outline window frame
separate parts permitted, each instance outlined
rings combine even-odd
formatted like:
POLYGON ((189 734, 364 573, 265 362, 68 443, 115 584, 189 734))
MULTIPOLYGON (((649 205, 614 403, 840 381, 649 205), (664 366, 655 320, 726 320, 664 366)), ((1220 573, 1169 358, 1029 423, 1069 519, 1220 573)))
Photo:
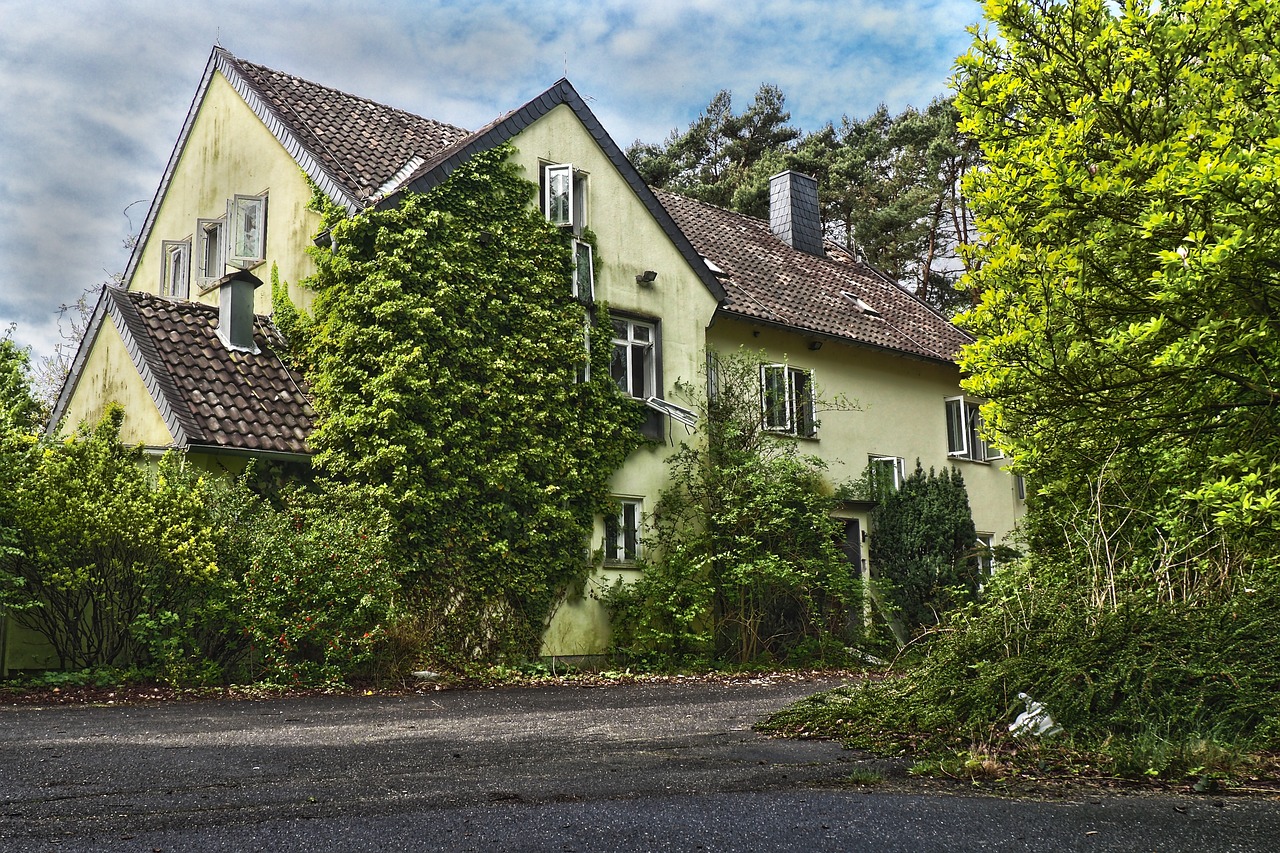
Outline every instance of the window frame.
POLYGON ((644 515, 642 498, 614 496, 619 505, 617 513, 604 516, 604 556, 607 563, 614 564, 634 564, 643 558, 643 544, 642 539, 644 515))
POLYGON ((226 264, 242 269, 249 269, 265 262, 265 245, 267 237, 267 193, 257 195, 234 194, 227 202, 226 264), (255 246, 242 245, 241 237, 247 233, 246 228, 247 224, 251 224, 255 246), (257 249, 254 254, 240 252, 241 248, 257 249), (253 215, 247 215, 250 209, 254 210, 253 215))
POLYGON ((198 272, 196 277, 198 287, 202 293, 208 291, 216 281, 223 277, 227 263, 227 237, 226 218, 214 219, 197 219, 195 260, 198 272), (216 255, 211 258, 209 252, 209 245, 211 241, 211 234, 216 234, 216 255), (213 262, 211 269, 209 261, 213 262))
MULTIPOLYGON (((906 479, 905 458, 880 454, 868 454, 868 468, 873 471, 877 466, 890 468, 892 472, 892 490, 896 492, 901 488, 906 479), (889 463, 889 465, 882 464, 889 463)), ((872 473, 873 477, 878 476, 872 473)))
POLYGON ((160 295, 178 299, 190 299, 191 257, 191 238, 182 240, 164 240, 161 244, 162 257, 160 291, 160 295))
POLYGON ((631 398, 643 401, 652 396, 662 397, 660 383, 659 344, 659 321, 610 312, 609 318, 612 328, 612 341, 613 351, 610 364, 610 376, 624 393, 631 398), (641 394, 636 394, 633 372, 634 358, 633 352, 638 346, 647 352, 643 360, 644 375, 641 394), (626 349, 626 355, 622 360, 625 371, 626 385, 622 384, 613 370, 620 347, 626 349), (649 341, 636 339, 633 332, 638 328, 649 329, 649 341), (619 337, 618 323, 626 324, 626 337, 619 337))
POLYGON ((543 165, 543 213, 551 224, 563 228, 572 228, 576 226, 576 195, 574 191, 575 171, 571 163, 558 163, 543 165), (563 217, 559 216, 557 200, 563 195, 564 213, 563 217), (557 183, 561 178, 566 184, 563 192, 557 189, 557 183))
POLYGON ((949 458, 980 462, 986 462, 1003 458, 1003 452, 989 444, 982 434, 984 424, 981 412, 981 403, 963 395, 944 398, 946 418, 947 454, 949 458))
POLYGON ((816 438, 819 425, 816 415, 816 402, 813 390, 815 383, 813 369, 799 368, 786 363, 766 363, 760 365, 761 421, 762 429, 768 432, 802 438, 816 438), (781 381, 780 390, 777 379, 780 375, 781 381), (778 399, 779 389, 781 393, 780 407, 778 399))
POLYGON ((592 304, 594 300, 594 248, 590 243, 576 239, 573 242, 573 276, 571 284, 572 297, 586 304, 592 304), (585 273, 583 269, 583 260, 585 256, 585 273), (586 292, 582 293, 584 283, 586 292))

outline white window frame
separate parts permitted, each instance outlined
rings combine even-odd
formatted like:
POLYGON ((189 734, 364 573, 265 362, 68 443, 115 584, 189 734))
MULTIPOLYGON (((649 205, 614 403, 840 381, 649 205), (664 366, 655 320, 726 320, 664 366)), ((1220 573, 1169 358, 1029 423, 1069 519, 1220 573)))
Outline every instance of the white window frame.
POLYGON ((227 264, 244 270, 265 262, 265 251, 267 216, 267 194, 258 195, 235 195, 228 200, 227 221, 227 264))
POLYGON ((604 548, 606 561, 613 563, 634 563, 641 559, 643 550, 642 537, 643 517, 643 500, 636 498, 616 498, 619 504, 618 514, 605 517, 605 529, 604 548))
POLYGON ((979 402, 961 395, 945 398, 946 426, 948 457, 980 462, 1001 458, 1003 454, 997 449, 989 446, 982 435, 983 423, 979 402))
POLYGON ((817 435, 818 425, 816 414, 813 370, 795 367, 784 363, 772 364, 762 364, 760 368, 760 381, 762 428, 766 431, 800 437, 811 438, 817 435), (779 399, 779 378, 781 382, 781 399, 779 399))
POLYGON ((544 166, 544 179, 543 211, 551 224, 561 227, 575 227, 577 220, 576 213, 575 172, 572 164, 556 164, 544 166))
POLYGON ((657 384, 657 362, 658 328, 657 323, 621 316, 610 316, 613 327, 613 354, 611 360, 611 375, 622 391, 633 398, 644 400, 651 396, 660 396, 657 384), (614 368, 619 364, 619 351, 623 353, 621 360, 622 376, 614 368), (642 375, 636 376, 637 356, 642 375), (646 332, 640 335, 642 328, 646 332))
POLYGON ((573 297, 587 303, 594 302, 594 270, 593 249, 590 243, 579 240, 573 240, 574 269, 571 289, 573 297))
POLYGON ((199 289, 204 293, 225 274, 227 261, 226 221, 224 217, 217 219, 197 219, 196 246, 197 281, 199 289), (210 243, 214 244, 212 255, 210 251, 210 243))
POLYGON ((894 491, 900 490, 906 478, 904 458, 875 454, 870 454, 868 458, 868 466, 873 469, 879 467, 892 469, 890 478, 894 491))
POLYGON ((190 290, 191 258, 191 239, 179 241, 162 241, 162 261, 160 291, 160 295, 183 299, 189 298, 190 290))
POLYGON ((995 537, 993 533, 976 533, 976 546, 980 577, 989 577, 994 574, 996 566, 996 559, 994 553, 995 537))

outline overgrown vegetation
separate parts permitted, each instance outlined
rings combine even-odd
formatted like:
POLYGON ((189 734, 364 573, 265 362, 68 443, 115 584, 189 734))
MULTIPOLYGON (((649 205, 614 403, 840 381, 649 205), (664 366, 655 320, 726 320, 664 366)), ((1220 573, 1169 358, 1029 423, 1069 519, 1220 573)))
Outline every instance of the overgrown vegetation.
POLYGON ((566 234, 548 223, 532 203, 537 188, 519 175, 505 146, 474 155, 431 193, 408 196, 392 208, 350 216, 316 198, 334 246, 315 253, 319 271, 306 284, 317 292, 314 317, 298 317, 291 332, 314 393, 320 423, 311 440, 323 488, 379 508, 391 519, 395 558, 405 565, 403 604, 417 613, 427 657, 438 664, 535 657, 552 607, 566 592, 580 587, 589 568, 583 552, 595 518, 609 506, 609 478, 640 440, 635 406, 621 395, 609 375, 610 327, 595 323, 589 355, 583 336, 584 308, 571 297, 572 260, 566 234))
POLYGON ((839 529, 831 514, 836 504, 820 460, 802 455, 795 441, 771 435, 763 427, 760 412, 760 356, 741 353, 712 356, 711 399, 702 406, 697 435, 668 459, 670 486, 663 492, 654 511, 641 578, 635 584, 616 586, 605 600, 613 615, 614 643, 623 655, 670 663, 698 660, 720 663, 838 661, 861 634, 861 591, 856 569, 839 548, 839 529))
POLYGON ((962 129, 981 144, 988 168, 970 175, 968 189, 984 237, 969 281, 985 295, 963 319, 979 338, 965 353, 966 390, 990 399, 984 419, 1035 488, 1025 528, 1027 562, 1003 567, 982 602, 945 621, 921 645, 925 657, 901 676, 816 700, 776 721, 779 726, 810 725, 880 751, 916 747, 934 756, 1018 755, 1127 775, 1197 778, 1203 790, 1220 774, 1244 771, 1253 752, 1280 748, 1276 666, 1280 567, 1277 563, 1280 453, 1277 321, 1272 295, 1280 282, 1280 210, 1274 202, 1280 155, 1274 140, 1280 109, 1273 90, 1280 66, 1274 46, 1280 11, 1273 3, 1210 0, 1116 5, 1098 0, 994 0, 985 6, 994 31, 978 35, 959 76, 962 129), (1034 747, 1012 739, 1007 726, 1022 709, 1019 691, 1042 701, 1066 734, 1034 747))

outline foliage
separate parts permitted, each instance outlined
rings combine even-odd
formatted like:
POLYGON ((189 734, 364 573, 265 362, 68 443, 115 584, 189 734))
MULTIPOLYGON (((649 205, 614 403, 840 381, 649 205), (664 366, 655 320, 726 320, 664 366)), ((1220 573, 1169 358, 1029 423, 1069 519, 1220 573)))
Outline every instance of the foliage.
POLYGON ((627 153, 647 183, 759 218, 769 218, 769 177, 788 169, 816 177, 826 232, 894 279, 911 284, 921 299, 949 313, 966 298, 956 291, 956 275, 965 262, 959 251, 974 236, 968 209, 959 182, 976 164, 977 147, 957 130, 957 114, 951 99, 935 99, 923 112, 910 107, 892 118, 883 105, 865 119, 842 118, 838 127, 831 123, 809 134, 790 126, 782 90, 765 84, 742 114, 733 113, 731 92, 721 90, 684 132, 673 131, 662 145, 635 142, 627 153))
POLYGON ((61 442, 33 446, 27 468, 9 498, 18 551, 0 559, 0 571, 11 590, 6 598, 14 619, 45 636, 65 669, 127 664, 146 658, 156 651, 150 644, 169 629, 182 629, 175 616, 198 608, 200 599, 216 592, 223 579, 215 564, 213 534, 202 511, 208 483, 183 469, 180 458, 169 456, 153 469, 142 463, 140 451, 122 446, 117 439, 124 412, 112 406, 97 425, 61 442))
POLYGON ((248 488, 254 472, 248 471, 236 484, 223 485, 211 507, 219 530, 218 556, 221 569, 237 579, 235 593, 226 604, 226 619, 236 625, 251 648, 251 677, 289 685, 339 682, 353 674, 374 655, 389 624, 393 621, 398 579, 392 560, 388 559, 390 522, 384 513, 347 495, 288 489, 280 496, 278 507, 248 488))
POLYGON ((821 461, 800 455, 795 441, 770 435, 761 427, 758 355, 714 356, 713 398, 702 407, 697 442, 684 444, 668 461, 671 485, 662 494, 653 515, 643 576, 633 585, 618 586, 606 600, 614 615, 615 644, 631 654, 655 654, 673 663, 694 658, 736 662, 836 657, 851 639, 859 612, 860 592, 856 570, 839 549, 837 523, 830 517, 835 501, 823 478, 821 461))
POLYGON ((1096 599, 1115 602, 1126 585, 1158 588, 1172 601, 1229 593, 1234 572, 1278 553, 1280 398, 1280 317, 1273 304, 1280 278, 1280 206, 1274 201, 1280 154, 1274 138, 1280 110, 1270 82, 1280 73, 1273 35, 1280 29, 1280 6, 1260 1, 1188 0, 1173 3, 1131 2, 1121 9, 1103 0, 999 0, 986 6, 997 31, 979 36, 961 64, 959 104, 965 130, 981 144, 988 165, 967 184, 985 241, 970 283, 985 295, 964 321, 980 338, 964 355, 968 390, 991 399, 985 417, 1039 492, 1029 531, 1038 550, 1088 557, 1096 599))
POLYGON ((984 605, 971 605, 955 613, 927 637, 927 656, 908 674, 864 683, 796 706, 773 721, 776 726, 839 737, 852 746, 884 753, 910 749, 920 756, 943 756, 975 746, 1014 755, 1016 748, 1007 727, 1024 708, 1017 694, 1023 691, 1043 703, 1065 732, 1064 745, 1104 773, 1171 778, 1208 772, 1206 762, 1229 763, 1229 756, 1249 749, 1274 750, 1280 737, 1280 713, 1274 701, 1280 674, 1256 662, 1274 659, 1280 649, 1280 578, 1273 569, 1251 577, 1251 586, 1226 600, 1201 607, 1129 593, 1118 607, 1101 612, 1087 605, 1087 591, 1070 582, 1065 571, 1018 563, 1003 568, 990 582, 984 605))
POLYGON ((979 563, 975 552, 976 532, 963 479, 955 468, 925 472, 918 461, 915 469, 897 490, 885 490, 872 514, 869 550, 876 593, 872 600, 881 608, 900 645, 921 628, 936 625, 941 614, 959 603, 976 599, 979 582, 979 563))
POLYGON ((409 605, 444 618, 435 654, 458 661, 509 654, 517 658, 537 654, 542 629, 556 599, 586 575, 583 544, 609 499, 609 477, 639 441, 635 410, 609 379, 609 324, 596 324, 592 334, 590 380, 579 381, 579 367, 589 360, 583 336, 584 308, 570 297, 571 256, 566 235, 549 224, 530 203, 537 189, 519 175, 505 146, 474 155, 431 193, 407 196, 392 209, 371 209, 349 218, 317 196, 332 247, 315 253, 318 271, 307 283, 317 292, 314 318, 295 323, 303 328, 299 360, 306 368, 320 419, 312 439, 317 467, 333 486, 352 489, 393 518, 397 558, 411 565, 406 596, 409 605))
POLYGON ((36 425, 39 414, 39 405, 32 395, 28 371, 29 359, 27 351, 19 347, 12 337, 12 325, 0 337, 0 434, 29 433, 36 425))

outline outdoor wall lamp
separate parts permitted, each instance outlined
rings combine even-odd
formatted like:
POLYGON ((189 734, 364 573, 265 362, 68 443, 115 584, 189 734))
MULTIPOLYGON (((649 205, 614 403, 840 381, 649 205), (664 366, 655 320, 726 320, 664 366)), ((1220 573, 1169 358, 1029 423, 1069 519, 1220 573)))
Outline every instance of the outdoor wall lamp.
POLYGON ((643 287, 652 287, 657 277, 657 272, 652 270, 648 270, 636 275, 636 283, 643 287))

